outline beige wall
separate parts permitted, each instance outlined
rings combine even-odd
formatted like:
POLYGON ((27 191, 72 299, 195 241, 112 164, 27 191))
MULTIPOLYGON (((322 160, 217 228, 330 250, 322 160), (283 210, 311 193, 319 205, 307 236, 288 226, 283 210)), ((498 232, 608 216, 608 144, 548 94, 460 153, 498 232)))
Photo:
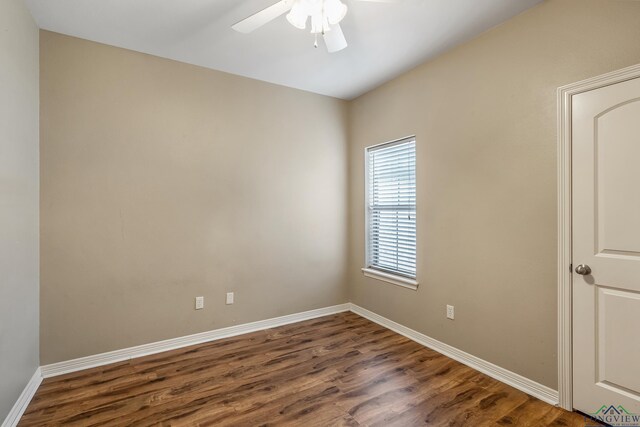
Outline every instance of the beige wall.
POLYGON ((640 1, 585 0, 549 0, 469 42, 355 100, 350 107, 350 286, 351 301, 407 326, 546 385, 556 388, 556 87, 640 62, 640 1), (412 134, 417 135, 418 215, 418 278, 420 286, 417 292, 363 277, 364 240, 363 147, 412 134), (456 321, 445 320, 445 304, 455 305, 456 321))
POLYGON ((41 35, 41 329, 41 359, 44 364, 213 329, 346 302, 347 177, 346 102, 43 31, 41 35), (195 296, 205 296, 205 310, 194 311, 195 296), (226 291, 235 291, 236 304, 224 305, 226 291))
POLYGON ((21 0, 1 0, 0 5, 0 423, 4 419, 29 380, 39 365, 38 346, 38 165, 38 131, 39 125, 38 96, 38 28, 21 0))

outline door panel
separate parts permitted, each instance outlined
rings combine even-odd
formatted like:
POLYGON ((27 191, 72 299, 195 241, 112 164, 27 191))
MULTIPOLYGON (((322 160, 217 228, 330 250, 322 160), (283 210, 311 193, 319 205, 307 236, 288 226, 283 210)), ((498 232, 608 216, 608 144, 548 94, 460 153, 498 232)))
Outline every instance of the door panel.
POLYGON ((598 367, 596 377, 598 382, 604 383, 617 389, 629 392, 637 396, 640 389, 640 364, 637 360, 629 365, 627 355, 640 354, 640 340, 632 339, 637 333, 637 328, 633 325, 640 325, 640 294, 612 289, 598 287, 597 302, 597 328, 596 335, 598 342, 596 342, 598 367))
POLYGON ((640 79, 635 79, 572 96, 572 166, 573 300, 574 408, 593 414, 604 406, 617 408, 620 404, 628 412, 640 414, 640 341, 637 334, 640 329, 640 79), (589 265, 592 271, 589 275, 579 275, 574 268, 580 264, 589 265))
POLYGON ((598 115, 595 120, 595 142, 596 158, 595 177, 597 182, 595 206, 599 209, 596 216, 597 228, 596 242, 598 254, 640 256, 640 194, 638 186, 640 182, 640 168, 638 164, 640 157, 640 119, 640 99, 636 98, 613 107, 598 115))

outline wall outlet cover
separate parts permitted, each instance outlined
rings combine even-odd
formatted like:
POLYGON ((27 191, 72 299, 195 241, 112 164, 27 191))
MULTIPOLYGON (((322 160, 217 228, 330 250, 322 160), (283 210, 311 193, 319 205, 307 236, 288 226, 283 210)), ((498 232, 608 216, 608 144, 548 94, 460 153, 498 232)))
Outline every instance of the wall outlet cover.
POLYGON ((200 296, 195 298, 195 309, 198 310, 203 309, 204 307, 204 297, 202 296, 200 296))
POLYGON ((446 308, 446 314, 447 318, 453 320, 454 318, 454 306, 450 305, 447 305, 446 308))
POLYGON ((234 292, 227 292, 226 295, 226 303, 227 305, 234 304, 234 292))

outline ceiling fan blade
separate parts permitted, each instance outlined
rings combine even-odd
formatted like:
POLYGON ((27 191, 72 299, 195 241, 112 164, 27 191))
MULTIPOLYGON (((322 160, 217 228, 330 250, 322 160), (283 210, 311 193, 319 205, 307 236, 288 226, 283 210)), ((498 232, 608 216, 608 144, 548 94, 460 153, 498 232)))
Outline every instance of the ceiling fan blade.
POLYGON ((232 26, 233 29, 242 33, 249 33, 262 26, 285 13, 291 9, 293 2, 290 0, 282 0, 240 21, 232 26))
POLYGON ((329 31, 326 31, 323 36, 328 52, 331 53, 339 51, 347 47, 347 42, 345 38, 341 28, 339 24, 331 26, 329 31))

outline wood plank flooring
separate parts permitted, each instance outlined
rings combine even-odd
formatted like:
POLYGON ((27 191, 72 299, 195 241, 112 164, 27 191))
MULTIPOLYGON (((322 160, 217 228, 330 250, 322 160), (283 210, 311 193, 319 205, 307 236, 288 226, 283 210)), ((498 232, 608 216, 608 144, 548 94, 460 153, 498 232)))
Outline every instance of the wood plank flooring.
POLYGON ((545 403, 352 313, 343 313, 145 357, 52 378, 45 379, 25 412, 19 426, 139 426, 160 425, 183 426, 471 426, 584 426, 584 418, 545 403))

